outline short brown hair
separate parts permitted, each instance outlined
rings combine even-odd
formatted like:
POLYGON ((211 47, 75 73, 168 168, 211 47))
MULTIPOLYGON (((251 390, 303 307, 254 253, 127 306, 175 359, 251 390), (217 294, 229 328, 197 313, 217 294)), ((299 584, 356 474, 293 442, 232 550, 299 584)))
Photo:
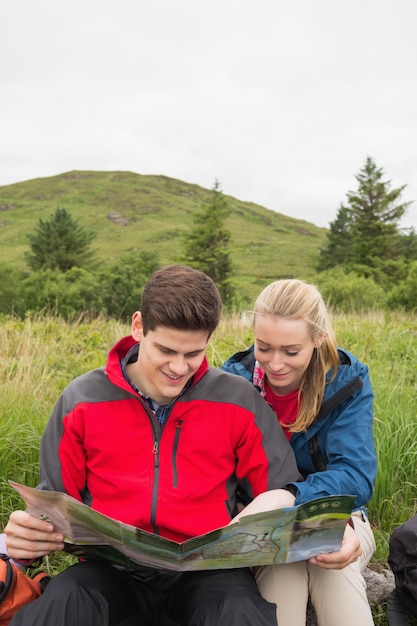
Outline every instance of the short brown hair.
POLYGON ((174 264, 160 268, 151 276, 146 284, 142 295, 141 306, 141 312, 144 336, 150 330, 154 330, 159 326, 169 327, 181 330, 206 330, 209 338, 219 323, 222 307, 222 301, 218 290, 212 279, 204 273, 187 266, 174 264))

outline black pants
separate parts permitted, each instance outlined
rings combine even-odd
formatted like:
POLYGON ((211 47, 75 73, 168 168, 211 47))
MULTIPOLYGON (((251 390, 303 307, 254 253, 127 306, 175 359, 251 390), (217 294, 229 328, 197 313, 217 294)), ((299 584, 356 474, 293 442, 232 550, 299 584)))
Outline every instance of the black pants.
POLYGON ((410 626, 411 623, 409 619, 409 615, 417 616, 417 601, 408 592, 396 587, 391 593, 388 599, 387 606, 388 622, 390 626, 410 626))
POLYGON ((237 569, 179 573, 143 571, 135 573, 120 570, 107 563, 89 561, 74 565, 52 579, 41 597, 22 608, 10 622, 11 626, 277 626, 275 606, 262 598, 250 571, 246 569, 237 569))

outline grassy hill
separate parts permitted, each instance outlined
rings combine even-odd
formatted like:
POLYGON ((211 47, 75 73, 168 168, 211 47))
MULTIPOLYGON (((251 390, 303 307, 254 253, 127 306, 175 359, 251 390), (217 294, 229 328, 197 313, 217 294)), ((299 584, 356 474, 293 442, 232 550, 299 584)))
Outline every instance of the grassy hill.
MULTIPOLYGON (((105 261, 134 249, 152 251, 157 254, 161 264, 182 261, 183 239, 193 226, 193 217, 202 204, 210 202, 211 190, 163 176, 142 175, 129 172, 72 171, 51 177, 36 179, 0 187, 0 261, 12 263, 19 268, 26 269, 24 254, 28 247, 27 233, 33 231, 39 219, 48 219, 57 207, 64 207, 84 227, 97 233, 93 246, 99 261, 105 261)), ((232 232, 231 255, 235 270, 235 285, 242 295, 251 301, 261 288, 272 280, 284 277, 296 277, 308 280, 315 276, 314 265, 318 256, 318 249, 325 242, 326 230, 305 221, 292 218, 252 203, 246 202, 224 195, 231 210, 226 226, 232 232)))

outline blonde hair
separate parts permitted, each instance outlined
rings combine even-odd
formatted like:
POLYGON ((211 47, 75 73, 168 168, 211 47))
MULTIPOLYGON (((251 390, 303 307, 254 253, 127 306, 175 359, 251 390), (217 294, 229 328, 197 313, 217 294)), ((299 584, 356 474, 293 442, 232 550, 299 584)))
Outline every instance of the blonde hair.
POLYGON ((276 281, 268 285, 259 295, 255 302, 253 314, 253 323, 255 324, 256 316, 260 315, 295 320, 303 319, 307 322, 313 341, 323 340, 320 346, 315 348, 299 389, 299 399, 302 395, 298 417, 290 429, 293 432, 305 431, 314 421, 320 409, 323 399, 326 381, 326 375, 330 369, 333 369, 332 379, 336 374, 339 363, 336 339, 327 308, 319 291, 315 286, 296 279, 285 279, 276 281))

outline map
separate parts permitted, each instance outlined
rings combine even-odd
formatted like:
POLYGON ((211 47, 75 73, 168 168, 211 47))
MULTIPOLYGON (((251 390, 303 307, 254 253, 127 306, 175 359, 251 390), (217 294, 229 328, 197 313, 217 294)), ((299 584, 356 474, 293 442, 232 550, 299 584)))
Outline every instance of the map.
POLYGON ((113 519, 98 512, 64 493, 39 490, 10 481, 10 485, 19 493, 30 514, 50 520, 56 531, 64 535, 65 551, 80 557, 106 560, 129 568, 138 569, 145 567, 178 571, 235 568, 284 563, 308 559, 318 554, 336 551, 340 548, 345 528, 353 506, 354 495, 331 496, 310 501, 297 506, 261 512, 243 516, 236 522, 180 543, 175 542, 113 519))

